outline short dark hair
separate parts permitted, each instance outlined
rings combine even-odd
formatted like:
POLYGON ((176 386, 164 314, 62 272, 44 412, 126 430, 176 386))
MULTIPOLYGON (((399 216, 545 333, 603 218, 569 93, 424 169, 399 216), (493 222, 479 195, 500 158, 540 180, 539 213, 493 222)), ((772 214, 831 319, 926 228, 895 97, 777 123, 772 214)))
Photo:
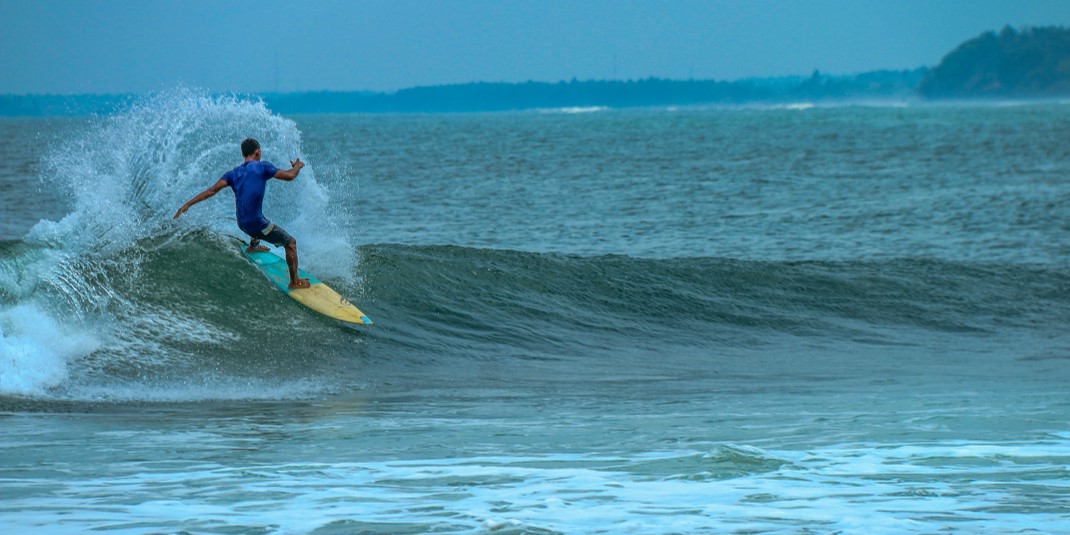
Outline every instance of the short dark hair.
POLYGON ((258 141, 252 138, 246 138, 241 144, 241 149, 243 157, 248 157, 253 154, 256 150, 260 148, 260 145, 258 141))

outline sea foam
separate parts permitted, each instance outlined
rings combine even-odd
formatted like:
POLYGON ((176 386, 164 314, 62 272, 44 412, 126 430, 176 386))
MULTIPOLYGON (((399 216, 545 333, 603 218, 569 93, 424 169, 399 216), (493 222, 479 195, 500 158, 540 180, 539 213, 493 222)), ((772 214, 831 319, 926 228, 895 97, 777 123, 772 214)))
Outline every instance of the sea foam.
POLYGON ((11 394, 29 396, 39 396, 45 394, 49 388, 62 384, 67 378, 66 360, 90 354, 100 346, 100 342, 90 331, 64 325, 53 318, 36 304, 25 303, 0 311, 0 394, 11 394))

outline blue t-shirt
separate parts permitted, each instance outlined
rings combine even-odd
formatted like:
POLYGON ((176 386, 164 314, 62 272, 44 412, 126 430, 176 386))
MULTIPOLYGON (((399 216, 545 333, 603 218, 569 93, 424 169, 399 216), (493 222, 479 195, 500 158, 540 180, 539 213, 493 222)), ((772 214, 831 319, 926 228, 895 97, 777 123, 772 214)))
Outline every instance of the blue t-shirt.
POLYGON ((247 234, 254 235, 264 230, 269 224, 268 220, 263 216, 262 205, 266 187, 266 182, 273 177, 278 170, 274 165, 269 162, 250 160, 227 172, 222 178, 233 190, 235 194, 237 222, 240 229, 247 234))

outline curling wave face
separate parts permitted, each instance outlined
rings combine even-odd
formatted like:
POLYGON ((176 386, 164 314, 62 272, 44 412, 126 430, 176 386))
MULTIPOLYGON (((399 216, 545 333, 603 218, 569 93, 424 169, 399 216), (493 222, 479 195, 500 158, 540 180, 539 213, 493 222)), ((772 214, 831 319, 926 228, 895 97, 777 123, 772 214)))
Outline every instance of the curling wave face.
MULTIPOLYGON (((696 370, 785 373, 795 367, 788 362, 739 364, 738 355, 754 352, 791 359, 801 354, 783 348, 832 346, 893 350, 907 346, 923 360, 932 346, 1005 343, 1059 333, 1058 318, 1070 313, 1057 290, 1070 282, 1062 271, 1011 265, 982 266, 932 261, 862 262, 774 262, 715 259, 641 259, 623 256, 587 257, 437 246, 369 245, 357 251, 363 262, 346 278, 333 281, 340 291, 383 319, 370 339, 292 305, 241 257, 231 239, 202 229, 164 242, 146 240, 115 256, 57 261, 53 250, 18 242, 7 242, 0 257, 7 292, 14 280, 36 274, 42 265, 62 265, 26 296, 5 293, 6 310, 0 318, 10 366, 5 366, 4 393, 64 397, 159 399, 302 396, 365 385, 380 379, 439 368, 444 376, 463 377, 485 363, 510 361, 517 369, 555 361, 562 381, 566 371, 585 377, 619 377, 623 369, 637 377, 692 373, 696 370), (58 321, 51 307, 57 304, 82 312, 79 321, 58 321), (911 340, 903 340, 902 331, 915 332, 911 340)), ((807 373, 855 374, 861 379, 884 362, 846 351, 836 361, 807 363, 807 373)), ((1044 358, 1039 345, 1032 354, 1011 354, 1016 358, 1044 358)))

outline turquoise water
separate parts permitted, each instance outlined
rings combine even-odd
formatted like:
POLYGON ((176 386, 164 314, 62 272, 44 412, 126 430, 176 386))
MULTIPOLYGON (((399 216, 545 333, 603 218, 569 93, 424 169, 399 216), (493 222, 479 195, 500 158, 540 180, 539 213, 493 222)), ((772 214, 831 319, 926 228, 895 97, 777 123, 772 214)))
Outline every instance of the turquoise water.
POLYGON ((1070 368, 1070 184, 1070 106, 1059 104, 571 110, 492 114, 307 116, 279 117, 257 103, 181 90, 152 97, 110 117, 0 120, 6 167, 0 174, 0 524, 4 532, 231 533, 933 533, 1070 532, 1070 368), (238 161, 236 143, 249 134, 262 140, 265 158, 279 163, 298 156, 309 163, 296 182, 271 185, 264 212, 298 239, 303 268, 337 288, 377 322, 371 329, 348 329, 308 312, 275 290, 231 245, 234 206, 225 191, 173 223, 174 210, 238 161))

